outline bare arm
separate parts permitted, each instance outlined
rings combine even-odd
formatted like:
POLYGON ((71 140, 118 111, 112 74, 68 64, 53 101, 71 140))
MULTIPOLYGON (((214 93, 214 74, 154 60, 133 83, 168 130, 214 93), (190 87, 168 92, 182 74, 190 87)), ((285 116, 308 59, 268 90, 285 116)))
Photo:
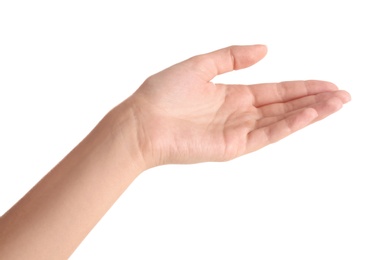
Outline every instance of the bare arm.
POLYGON ((137 143, 135 133, 128 132, 125 138, 121 132, 121 120, 130 120, 130 116, 119 107, 109 113, 85 139, 72 151, 11 209, 1 218, 0 227, 0 259, 67 259, 90 231, 127 187, 145 167, 137 143), (128 146, 132 146, 130 150, 128 146))
POLYGON ((302 81, 249 85, 235 85, 215 84, 210 82, 216 75, 250 66, 259 61, 266 53, 266 47, 259 45, 251 46, 234 46, 188 59, 150 77, 144 83, 135 93, 107 114, 91 133, 11 209, 0 220, 0 259, 67 259, 90 231, 137 176, 146 169, 160 165, 174 163, 194 163, 208 161, 225 161, 255 151, 335 112, 350 100, 349 93, 340 90, 333 84, 321 81, 302 81))

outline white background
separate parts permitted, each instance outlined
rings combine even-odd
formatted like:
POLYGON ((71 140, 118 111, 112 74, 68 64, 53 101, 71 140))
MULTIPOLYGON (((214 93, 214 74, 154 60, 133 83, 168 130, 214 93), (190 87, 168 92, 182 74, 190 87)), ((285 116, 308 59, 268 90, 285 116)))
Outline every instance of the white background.
POLYGON ((255 83, 302 79, 318 79, 331 81, 351 93, 353 100, 338 113, 279 142, 249 155, 224 163, 208 163, 181 166, 177 165, 159 167, 143 173, 128 189, 78 248, 70 259, 361 259, 390 259, 390 232, 389 99, 390 46, 389 33, 390 17, 387 1, 177 1, 4 1, 0 4, 0 216, 19 199, 81 140, 111 108, 133 93, 146 77, 191 56, 231 45, 261 43, 268 45, 269 51, 264 60, 250 68, 221 76, 215 80, 227 83, 255 83))

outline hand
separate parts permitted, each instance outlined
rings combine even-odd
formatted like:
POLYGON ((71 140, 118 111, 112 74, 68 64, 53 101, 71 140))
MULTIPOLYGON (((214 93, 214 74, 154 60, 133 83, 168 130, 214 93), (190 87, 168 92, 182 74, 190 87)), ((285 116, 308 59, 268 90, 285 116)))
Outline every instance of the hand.
POLYGON ((266 55, 266 47, 259 45, 253 46, 235 46, 188 59, 148 78, 134 94, 107 114, 83 141, 79 144, 17 203, 0 218, 0 254, 8 259, 51 259, 56 258, 67 259, 90 231, 135 178, 145 169, 158 165, 172 163, 191 163, 229 160, 244 154, 255 151, 335 112, 351 98, 346 91, 338 91, 336 86, 330 83, 319 81, 299 81, 279 83, 250 85, 235 85, 215 84, 210 81, 217 75, 236 69, 241 69, 252 65, 266 55))
POLYGON ((342 105, 350 100, 349 93, 340 90, 332 83, 321 81, 296 81, 277 83, 246 85, 237 85, 215 84, 210 81, 217 75, 231 71, 245 68, 254 64, 266 55, 266 47, 262 45, 235 46, 196 56, 175 65, 148 78, 136 92, 126 102, 135 118, 138 140, 145 159, 150 167, 163 164, 174 163, 194 163, 208 161, 226 161, 257 150, 271 143, 275 142, 308 125, 324 118, 340 109, 342 105))

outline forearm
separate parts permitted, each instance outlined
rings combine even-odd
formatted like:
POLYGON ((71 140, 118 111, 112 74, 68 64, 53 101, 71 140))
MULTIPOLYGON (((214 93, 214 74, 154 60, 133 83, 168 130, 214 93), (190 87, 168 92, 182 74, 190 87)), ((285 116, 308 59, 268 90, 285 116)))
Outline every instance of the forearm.
POLYGON ((96 224, 135 178, 145 169, 140 151, 137 146, 136 131, 131 131, 131 127, 127 127, 125 134, 121 124, 130 125, 127 121, 131 120, 123 108, 116 108, 105 117, 86 138, 55 167, 11 209, 0 218, 0 259, 67 259, 96 224))

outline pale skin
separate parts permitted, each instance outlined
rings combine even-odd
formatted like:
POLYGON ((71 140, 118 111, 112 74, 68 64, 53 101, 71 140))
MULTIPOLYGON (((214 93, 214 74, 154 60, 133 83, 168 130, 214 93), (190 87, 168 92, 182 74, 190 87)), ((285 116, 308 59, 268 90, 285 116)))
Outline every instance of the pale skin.
POLYGON ((166 164, 187 164, 210 161, 227 161, 258 150, 334 113, 350 100, 350 95, 346 91, 340 90, 332 83, 321 81, 294 81, 278 83, 243 85, 214 84, 212 80, 216 75, 248 67, 256 63, 266 55, 267 49, 262 44, 248 46, 233 46, 193 57, 166 69, 150 77, 128 98, 109 112, 82 142, 78 145, 18 202, 0 218, 0 259, 67 259, 97 223, 138 175, 150 168, 166 164))

